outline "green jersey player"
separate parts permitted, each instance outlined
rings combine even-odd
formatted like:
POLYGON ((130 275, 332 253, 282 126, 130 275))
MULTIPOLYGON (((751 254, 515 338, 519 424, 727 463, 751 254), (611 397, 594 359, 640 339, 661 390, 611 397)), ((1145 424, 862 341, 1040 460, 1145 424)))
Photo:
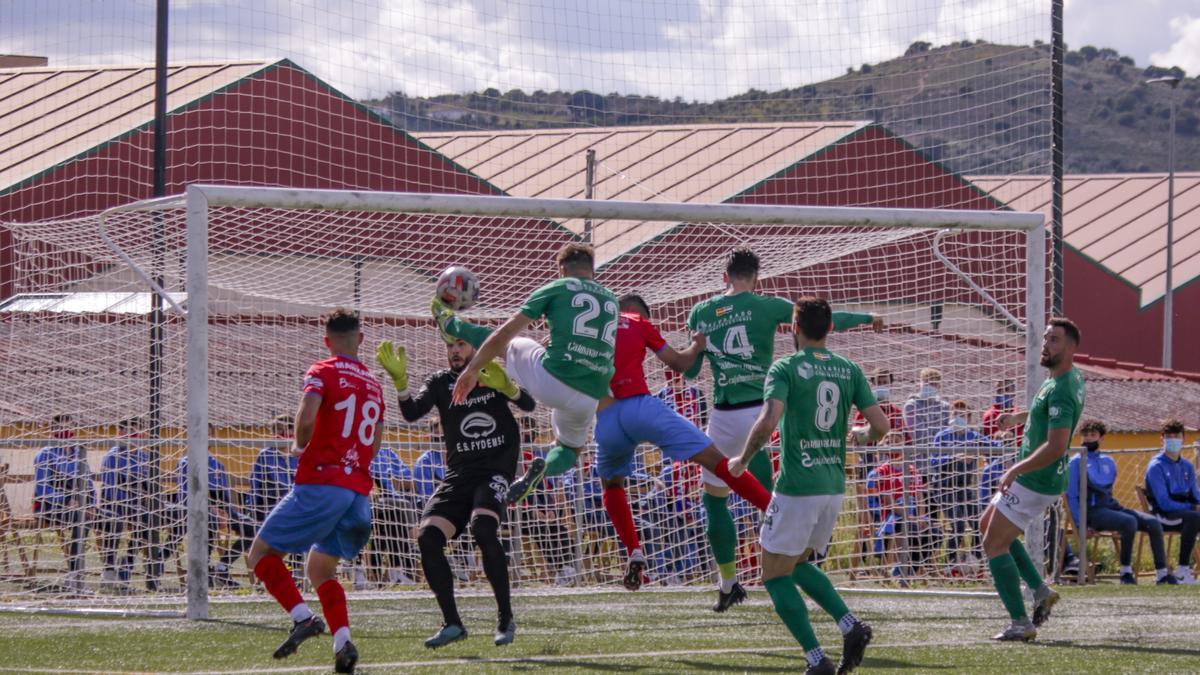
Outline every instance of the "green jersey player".
POLYGON ((481 367, 504 354, 506 371, 540 403, 552 409, 551 420, 558 444, 544 458, 535 458, 524 475, 508 488, 508 501, 518 502, 535 489, 544 476, 562 474, 576 464, 579 449, 586 444, 600 398, 606 396, 614 370, 613 358, 618 318, 617 297, 594 280, 594 253, 591 246, 568 243, 556 256, 560 278, 534 291, 518 312, 494 332, 459 320, 445 306, 434 300, 434 315, 443 332, 478 346, 477 352, 458 377, 451 399, 460 405, 475 387, 481 367), (549 329, 549 344, 544 347, 531 338, 518 337, 519 333, 539 318, 545 318, 549 329))
POLYGON ((1036 637, 1036 628, 1046 620, 1059 596, 1042 578, 1018 537, 1030 524, 1039 527, 1045 510, 1056 502, 1067 486, 1066 453, 1086 400, 1083 375, 1072 364, 1080 339, 1079 329, 1067 318, 1052 318, 1043 335, 1041 363, 1049 372, 1027 412, 1001 414, 996 421, 1002 430, 1026 424, 1017 462, 1000 479, 997 493, 981 517, 982 542, 997 591, 1012 620, 1009 626, 993 639, 1029 641, 1036 637), (1026 613, 1020 587, 1022 578, 1034 594, 1034 608, 1032 620, 1026 613))
MULTIPOLYGON (((763 403, 763 383, 772 359, 777 328, 792 321, 793 303, 783 298, 760 295, 754 292, 758 280, 759 257, 748 248, 739 247, 729 253, 724 275, 727 291, 694 305, 688 319, 689 329, 706 335, 707 347, 704 356, 709 363, 713 378, 713 411, 706 431, 716 447, 727 457, 735 457, 741 450, 763 403)), ((704 469, 705 492, 702 501, 706 511, 706 533, 719 571, 720 587, 713 611, 722 612, 747 597, 737 579, 735 556, 737 541, 736 528, 728 507, 729 488, 718 476, 704 469)), ((833 313, 834 329, 840 330, 869 323, 877 330, 882 328, 882 320, 870 314, 833 313)), ((770 458, 764 452, 748 469, 769 492, 773 484, 770 458)), ((698 360, 685 376, 697 376, 704 362, 698 360)))
POLYGON ((729 462, 730 474, 740 475, 770 438, 782 419, 781 471, 760 532, 764 584, 781 619, 806 651, 809 673, 832 673, 836 671, 816 640, 798 586, 837 621, 843 635, 843 655, 836 673, 848 673, 858 666, 872 636, 870 627, 853 616, 825 574, 809 561, 814 553, 825 553, 844 500, 846 443, 852 405, 862 412, 870 428, 853 430, 856 442, 865 444, 881 439, 889 429, 888 417, 882 412, 859 365, 826 349, 825 341, 834 321, 827 300, 807 295, 796 302, 794 325, 797 352, 772 364, 765 378, 765 402, 744 444, 740 457, 729 462))

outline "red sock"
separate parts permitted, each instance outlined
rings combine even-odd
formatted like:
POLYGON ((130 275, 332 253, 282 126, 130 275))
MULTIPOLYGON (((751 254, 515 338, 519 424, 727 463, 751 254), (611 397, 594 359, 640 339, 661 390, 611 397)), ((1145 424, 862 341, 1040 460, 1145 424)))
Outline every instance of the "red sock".
POLYGON ((303 599, 287 566, 279 556, 273 555, 265 555, 257 564, 254 569, 255 576, 263 582, 267 590, 279 603, 285 611, 290 612, 293 608, 302 603, 303 599))
POLYGON ((321 584, 316 590, 321 603, 322 611, 330 630, 331 634, 335 633, 341 628, 349 626, 347 604, 343 586, 335 579, 331 579, 321 584))
POLYGON ((723 481, 737 494, 750 502, 760 510, 765 511, 770 503, 770 495, 758 480, 748 470, 743 472, 739 477, 735 478, 730 474, 728 467, 729 458, 724 458, 713 470, 714 474, 723 481))
POLYGON ((618 535, 628 553, 640 547, 640 542, 624 487, 609 487, 604 489, 603 498, 603 504, 618 535))

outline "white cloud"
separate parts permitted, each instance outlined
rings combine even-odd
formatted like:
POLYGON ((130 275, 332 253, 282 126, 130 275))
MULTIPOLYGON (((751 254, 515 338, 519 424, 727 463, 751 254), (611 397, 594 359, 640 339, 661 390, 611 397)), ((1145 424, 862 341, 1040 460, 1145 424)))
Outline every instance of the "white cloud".
POLYGON ((1189 16, 1180 16, 1170 20, 1169 25, 1173 40, 1168 49, 1164 51, 1152 53, 1149 61, 1154 65, 1169 67, 1177 66, 1184 69, 1189 75, 1194 77, 1200 74, 1200 18, 1193 18, 1189 16))

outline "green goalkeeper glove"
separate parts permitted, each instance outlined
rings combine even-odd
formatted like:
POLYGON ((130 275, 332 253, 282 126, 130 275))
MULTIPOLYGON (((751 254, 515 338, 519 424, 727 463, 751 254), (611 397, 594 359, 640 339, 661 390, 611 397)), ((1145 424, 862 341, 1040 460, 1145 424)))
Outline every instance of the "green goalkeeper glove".
POLYGON ((392 341, 384 340, 377 346, 376 357, 379 363, 390 376, 401 399, 408 398, 408 381, 406 349, 402 346, 394 347, 392 341))
POLYGON ((490 361, 481 367, 478 377, 478 383, 485 387, 491 388, 505 395, 511 399, 516 399, 519 394, 519 387, 508 375, 505 370, 494 362, 490 361))

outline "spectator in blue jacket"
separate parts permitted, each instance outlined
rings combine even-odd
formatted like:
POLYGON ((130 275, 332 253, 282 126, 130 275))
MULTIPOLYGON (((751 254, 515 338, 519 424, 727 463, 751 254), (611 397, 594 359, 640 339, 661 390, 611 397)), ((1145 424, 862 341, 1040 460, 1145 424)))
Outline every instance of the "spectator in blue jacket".
MULTIPOLYGON (((1162 525, 1154 516, 1123 507, 1113 496, 1112 489, 1117 477, 1117 465, 1111 457, 1098 451, 1107 428, 1100 420, 1086 420, 1079 430, 1087 453, 1087 527, 1097 531, 1120 532, 1120 584, 1137 584, 1132 568, 1134 541, 1138 530, 1148 533, 1159 584, 1175 585, 1179 582, 1170 572, 1166 558, 1162 525)), ((1079 528, 1080 491, 1079 454, 1069 461, 1069 478, 1067 496, 1073 520, 1079 528)))
POLYGON ((68 592, 83 592, 84 552, 89 524, 89 512, 95 504, 95 493, 91 482, 92 478, 85 451, 71 440, 75 435, 73 418, 69 415, 62 414, 52 417, 49 434, 60 442, 40 449, 34 458, 35 478, 33 510, 41 527, 56 529, 59 533, 67 563, 65 586, 68 592))
POLYGON ((380 583, 409 585, 415 583, 413 577, 418 561, 417 553, 414 549, 412 531, 416 525, 421 508, 417 498, 413 473, 394 450, 382 446, 371 461, 370 469, 376 488, 371 495, 374 532, 371 539, 370 566, 373 571, 381 573, 380 583))
MULTIPOLYGON (((239 556, 249 548, 257 529, 253 518, 243 512, 231 489, 229 476, 224 464, 214 454, 208 454, 208 477, 209 523, 208 542, 210 556, 219 536, 220 529, 227 529, 233 536, 229 545, 219 553, 218 562, 210 570, 209 585, 233 588, 240 586, 230 575, 230 569, 239 556)), ((183 456, 179 461, 176 472, 177 500, 173 522, 170 550, 174 551, 186 536, 187 508, 188 497, 187 484, 188 464, 187 457, 183 456)))
POLYGON ((1190 563, 1197 536, 1200 531, 1200 490, 1193 465, 1181 456, 1184 427, 1180 421, 1172 419, 1165 421, 1161 428, 1162 451, 1151 460, 1145 472, 1145 482, 1147 494, 1152 510, 1160 519, 1165 528, 1179 531, 1181 540, 1180 555, 1174 575, 1182 584, 1193 585, 1198 583, 1192 572, 1190 563))
POLYGON ((278 445, 265 448, 259 452, 252 466, 249 480, 250 504, 257 523, 261 524, 266 517, 275 506, 291 489, 299 458, 291 453, 293 418, 289 413, 278 416, 272 420, 273 435, 280 441, 278 445))
POLYGON ((117 429, 122 439, 104 455, 101 462, 98 530, 103 566, 102 585, 109 589, 128 591, 136 552, 140 553, 144 562, 147 590, 157 591, 162 571, 161 548, 154 506, 159 490, 157 466, 158 456, 145 447, 133 444, 143 435, 143 422, 136 417, 118 422, 117 429), (119 549, 123 534, 126 530, 130 533, 125 556, 118 560, 119 549))

